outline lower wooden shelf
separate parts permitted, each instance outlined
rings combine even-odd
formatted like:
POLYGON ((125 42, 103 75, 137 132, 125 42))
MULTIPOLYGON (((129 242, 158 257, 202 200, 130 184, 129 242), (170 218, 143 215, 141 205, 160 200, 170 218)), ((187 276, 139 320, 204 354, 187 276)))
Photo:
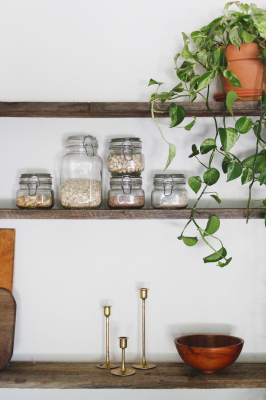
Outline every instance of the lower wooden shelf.
MULTIPOLYGON (((76 210, 54 209, 48 210, 36 209, 32 210, 16 209, 0 209, 0 219, 186 219, 190 218, 191 208, 177 210, 147 209, 135 210, 131 209, 123 210, 122 209, 118 210, 102 209, 96 210, 76 210)), ((247 215, 247 212, 245 208, 230 208, 232 209, 224 208, 213 208, 211 209, 197 209, 196 218, 201 219, 208 219, 208 212, 216 215, 222 219, 246 219, 247 215)), ((265 213, 258 209, 258 210, 252 209, 251 214, 255 220, 256 219, 265 218, 265 213)))
POLYGON ((71 389, 106 388, 151 389, 179 389, 183 388, 192 389, 243 388, 266 388, 266 364, 250 363, 239 363, 231 366, 214 374, 205 374, 184 364, 170 363, 158 363, 155 369, 144 371, 136 371, 135 375, 124 377, 113 376, 109 371, 97 369, 94 363, 68 362, 11 362, 7 367, 0 372, 0 388, 8 388, 71 389))

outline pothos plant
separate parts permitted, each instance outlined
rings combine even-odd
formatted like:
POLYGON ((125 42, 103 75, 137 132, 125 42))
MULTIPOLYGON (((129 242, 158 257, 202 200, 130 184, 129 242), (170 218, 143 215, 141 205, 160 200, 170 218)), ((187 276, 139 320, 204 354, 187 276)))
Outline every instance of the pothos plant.
MULTIPOLYGON (((227 175, 227 182, 241 177, 241 183, 249 185, 247 205, 247 221, 252 218, 251 203, 255 201, 261 201, 259 207, 266 213, 266 199, 253 200, 252 193, 253 184, 266 185, 266 143, 262 136, 262 129, 266 124, 266 96, 263 97, 263 84, 265 76, 266 44, 266 12, 253 4, 248 5, 236 1, 225 4, 223 15, 200 29, 191 33, 190 38, 183 32, 184 45, 182 51, 175 56, 176 74, 181 82, 168 92, 158 92, 163 83, 151 79, 148 85, 158 85, 156 92, 151 95, 151 107, 152 117, 164 140, 169 146, 169 154, 165 169, 169 166, 176 153, 176 147, 171 143, 167 142, 163 135, 161 124, 167 125, 171 128, 179 127, 185 117, 185 111, 183 107, 173 102, 170 107, 169 111, 155 111, 155 102, 163 102, 186 98, 193 102, 199 95, 205 102, 208 110, 214 121, 214 134, 212 138, 208 138, 203 141, 198 149, 196 145, 192 143, 192 152, 189 157, 195 157, 205 169, 203 176, 191 176, 188 181, 190 188, 199 195, 191 211, 190 217, 178 239, 183 241, 187 246, 194 246, 198 241, 198 237, 189 237, 184 234, 189 225, 193 224, 204 242, 211 248, 212 253, 203 259, 205 263, 216 261, 221 268, 231 263, 232 258, 227 256, 227 251, 220 239, 215 235, 219 228, 220 222, 219 217, 209 213, 207 225, 203 227, 196 221, 197 207, 203 195, 207 194, 207 189, 218 181, 220 177, 220 171, 212 166, 215 157, 221 157, 221 171, 227 175), (263 71, 260 92, 260 117, 255 121, 245 116, 235 120, 234 126, 227 126, 225 115, 226 105, 233 117, 233 102, 239 98, 235 91, 229 91, 224 102, 222 126, 218 127, 218 122, 209 105, 209 86, 215 77, 219 75, 228 79, 231 84, 236 87, 241 87, 240 81, 227 67, 225 52, 226 47, 231 44, 240 49, 241 43, 251 43, 258 42, 263 71), (244 140, 246 134, 254 135, 254 155, 242 160, 236 155, 232 153, 232 148, 239 139, 244 140), (166 124, 159 120, 154 114, 168 112, 172 123, 166 124), (204 164, 200 159, 200 155, 210 154, 208 162, 204 164), (210 242, 209 238, 214 238, 219 245, 213 246, 210 242), (186 60, 179 67, 177 63, 181 57, 186 60), (197 71, 199 66, 204 68, 204 72, 200 75, 197 71), (233 3, 237 7, 237 11, 229 9, 233 3), (207 94, 203 94, 203 88, 207 94)), ((196 121, 196 117, 193 117, 193 121, 186 125, 181 127, 190 132, 196 121)), ((213 199, 220 205, 221 201, 217 193, 208 191, 213 199)), ((223 79, 221 79, 223 92, 225 97, 223 79)))

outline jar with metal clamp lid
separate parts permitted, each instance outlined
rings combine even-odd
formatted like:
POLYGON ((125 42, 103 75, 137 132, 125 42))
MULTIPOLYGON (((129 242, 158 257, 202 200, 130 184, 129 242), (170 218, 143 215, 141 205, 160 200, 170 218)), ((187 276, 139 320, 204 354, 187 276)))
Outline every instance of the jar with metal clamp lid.
POLYGON ((188 201, 187 195, 187 191, 185 187, 186 180, 184 174, 156 174, 154 177, 154 189, 151 194, 151 199, 152 207, 158 209, 178 209, 187 207, 188 201))
POLYGON ((66 146, 67 152, 62 158, 61 164, 60 183, 60 200, 63 207, 69 209, 95 209, 100 208, 102 201, 102 160, 98 154, 98 142, 96 138, 90 135, 86 136, 82 135, 76 136, 69 136, 66 141, 66 146))
POLYGON ((145 200, 145 196, 144 192, 142 188, 142 179, 140 176, 124 175, 123 176, 117 175, 113 175, 110 179, 110 189, 108 193, 108 204, 110 208, 117 209, 129 208, 136 209, 140 209, 144 206, 145 200))
POLYGON ((17 191, 16 200, 16 206, 22 209, 33 208, 45 208, 49 209, 53 207, 54 203, 54 193, 52 189, 52 178, 50 174, 38 173, 34 173, 30 174, 22 174, 19 183, 21 188, 17 191))
POLYGON ((109 147, 110 151, 110 154, 108 158, 108 169, 111 173, 120 174, 126 174, 139 173, 144 170, 144 157, 141 152, 142 148, 142 144, 140 138, 116 138, 111 140, 109 147))

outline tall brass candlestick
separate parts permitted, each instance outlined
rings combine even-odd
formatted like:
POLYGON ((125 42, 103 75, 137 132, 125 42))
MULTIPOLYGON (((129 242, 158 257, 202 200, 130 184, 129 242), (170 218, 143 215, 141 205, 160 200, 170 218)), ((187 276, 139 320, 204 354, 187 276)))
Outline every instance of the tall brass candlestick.
POLYGON ((120 341, 120 347, 122 350, 122 362, 121 367, 118 368, 111 371, 111 372, 113 375, 122 376, 127 376, 135 374, 137 372, 132 368, 126 368, 125 363, 125 350, 127 347, 127 343, 128 337, 120 337, 118 338, 120 341))
POLYGON ((106 361, 105 363, 101 363, 96 365, 97 368, 106 369, 110 369, 117 368, 118 366, 118 364, 113 364, 110 362, 109 355, 109 317, 111 314, 111 306, 104 306, 104 314, 106 318, 106 361))
POLYGON ((140 297, 142 300, 142 360, 141 364, 134 364, 133 367, 137 369, 141 369, 145 370, 154 368, 157 366, 154 364, 148 363, 146 362, 145 351, 145 300, 147 299, 148 295, 148 289, 146 288, 141 288, 140 291, 140 297))

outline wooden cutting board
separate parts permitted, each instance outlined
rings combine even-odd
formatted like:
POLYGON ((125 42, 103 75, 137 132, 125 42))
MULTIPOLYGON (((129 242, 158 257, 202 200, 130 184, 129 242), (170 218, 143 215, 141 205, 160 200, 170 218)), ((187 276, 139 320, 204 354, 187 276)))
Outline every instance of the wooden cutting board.
POLYGON ((14 336, 15 327, 16 307, 16 303, 13 296, 10 291, 4 288, 0 288, 0 370, 6 366, 9 362, 13 354, 14 336))
POLYGON ((13 272, 14 260, 15 238, 15 229, 0 229, 0 287, 5 288, 12 293, 13 283, 13 272))

